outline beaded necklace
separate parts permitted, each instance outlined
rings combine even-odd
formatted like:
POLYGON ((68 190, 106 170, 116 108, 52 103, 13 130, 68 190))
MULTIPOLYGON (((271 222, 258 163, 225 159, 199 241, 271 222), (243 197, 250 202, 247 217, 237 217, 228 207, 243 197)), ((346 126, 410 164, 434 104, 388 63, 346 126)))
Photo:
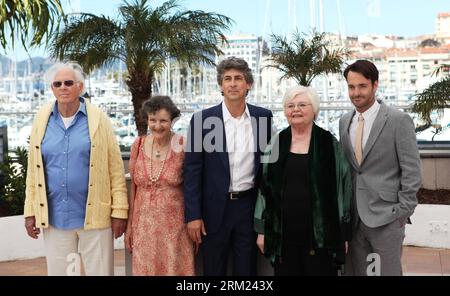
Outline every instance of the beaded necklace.
MULTIPOLYGON (((170 144, 169 143, 169 147, 167 150, 165 157, 162 161, 160 168, 157 173, 155 177, 153 174, 153 159, 154 158, 150 157, 150 171, 149 178, 152 183, 153 183, 157 182, 160 178, 162 172, 164 168, 165 162, 169 153, 170 148, 170 144)), ((152 139, 151 151, 150 155, 153 155, 153 148, 154 140, 152 139)), ((159 155, 155 156, 159 158, 159 155)))

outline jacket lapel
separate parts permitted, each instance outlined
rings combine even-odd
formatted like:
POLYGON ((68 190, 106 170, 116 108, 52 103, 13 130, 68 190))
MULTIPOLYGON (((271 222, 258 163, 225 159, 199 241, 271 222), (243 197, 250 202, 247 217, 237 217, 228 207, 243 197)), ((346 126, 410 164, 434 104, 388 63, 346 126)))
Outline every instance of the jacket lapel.
POLYGON ((39 139, 39 144, 43 139, 47 128, 48 122, 50 118, 51 113, 54 109, 55 103, 51 103, 46 105, 46 106, 42 108, 42 112, 39 115, 38 119, 39 123, 37 126, 36 133, 37 139, 39 139))
POLYGON ((94 112, 93 107, 90 103, 88 99, 85 99, 86 109, 88 116, 87 115, 89 130, 89 135, 92 142, 92 138, 93 139, 96 132, 97 131, 100 119, 98 112, 94 112))
POLYGON ((375 143, 381 132, 387 120, 388 115, 388 111, 386 105, 380 101, 379 100, 380 106, 380 108, 376 118, 372 127, 367 141, 366 144, 363 149, 363 155, 362 160, 362 164, 375 143))
POLYGON ((215 115, 216 116, 218 116, 221 120, 222 124, 223 142, 223 148, 221 152, 219 152, 219 156, 224 166, 225 170, 228 174, 230 177, 230 172, 229 159, 227 145, 226 135, 225 128, 225 124, 223 116, 222 106, 223 102, 222 103, 216 106, 215 115))
POLYGON ((248 104, 247 104, 249 111, 251 119, 252 130, 254 155, 254 174, 257 175, 259 169, 260 163, 260 152, 258 148, 259 146, 259 131, 261 127, 259 125, 259 119, 258 115, 252 105, 248 104))

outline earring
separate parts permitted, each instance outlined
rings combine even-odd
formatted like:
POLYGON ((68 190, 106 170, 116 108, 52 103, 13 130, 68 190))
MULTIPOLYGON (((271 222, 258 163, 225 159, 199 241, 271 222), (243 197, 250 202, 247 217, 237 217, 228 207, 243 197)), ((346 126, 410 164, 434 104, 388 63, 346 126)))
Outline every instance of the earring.
POLYGON ((151 130, 148 126, 147 131, 147 135, 150 135, 151 134, 151 130))

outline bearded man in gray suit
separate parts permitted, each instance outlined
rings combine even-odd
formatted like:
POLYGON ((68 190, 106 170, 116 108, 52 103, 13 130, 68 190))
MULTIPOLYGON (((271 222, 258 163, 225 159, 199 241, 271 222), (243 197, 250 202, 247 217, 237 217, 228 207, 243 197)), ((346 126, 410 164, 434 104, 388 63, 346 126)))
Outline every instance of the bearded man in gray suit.
POLYGON ((354 194, 354 227, 353 236, 347 256, 348 261, 347 274, 354 275, 402 275, 401 256, 406 224, 413 213, 417 203, 416 195, 421 185, 421 167, 413 121, 408 114, 397 110, 374 98, 378 87, 378 70, 374 64, 366 60, 359 60, 345 68, 344 74, 348 85, 349 96, 356 109, 342 116, 339 125, 341 143, 353 170, 354 194))

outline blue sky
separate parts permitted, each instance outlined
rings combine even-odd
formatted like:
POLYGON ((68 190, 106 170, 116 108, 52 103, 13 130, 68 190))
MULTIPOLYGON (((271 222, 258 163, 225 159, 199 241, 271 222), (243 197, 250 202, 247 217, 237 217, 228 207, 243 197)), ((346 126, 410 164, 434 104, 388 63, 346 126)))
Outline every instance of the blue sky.
MULTIPOLYGON (((414 36, 434 33, 437 13, 442 12, 450 12, 450 0, 323 0, 324 6, 324 30, 331 32, 338 32, 341 27, 346 35, 352 35, 368 33, 377 34, 388 34, 404 36, 414 36), (340 27, 337 9, 337 2, 340 2, 342 15, 340 27)), ((266 37, 269 33, 286 34, 292 31, 296 26, 302 31, 308 31, 310 27, 310 0, 225 0, 181 0, 179 4, 188 9, 196 9, 220 13, 231 17, 235 22, 229 33, 243 32, 266 37)), ((72 7, 83 12, 108 15, 113 17, 117 15, 117 8, 124 1, 120 0, 71 0, 72 7)), ((150 0, 151 5, 155 7, 165 2, 161 0, 150 0)), ((15 55, 20 59, 27 56, 18 48, 15 55)), ((33 50, 31 55, 45 55, 45 50, 33 50)), ((318 9, 320 0, 316 0, 316 18, 318 23, 319 16, 318 9)), ((15 56, 10 50, 9 56, 15 56)))

